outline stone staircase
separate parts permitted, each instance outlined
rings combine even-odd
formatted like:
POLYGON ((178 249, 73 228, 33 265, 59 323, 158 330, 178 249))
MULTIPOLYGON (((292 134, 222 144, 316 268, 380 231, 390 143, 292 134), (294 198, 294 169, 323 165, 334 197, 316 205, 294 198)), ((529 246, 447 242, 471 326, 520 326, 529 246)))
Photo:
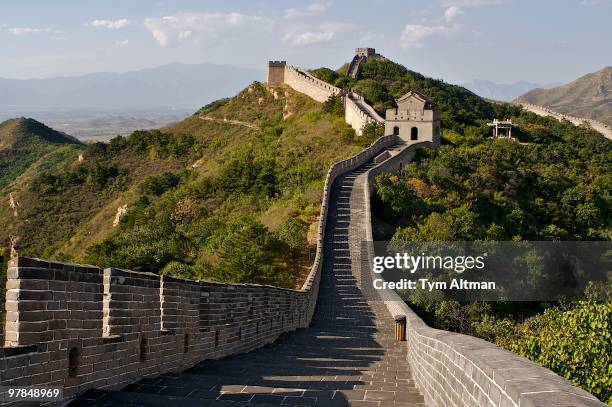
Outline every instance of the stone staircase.
POLYGON ((347 76, 351 77, 351 78, 355 79, 358 77, 360 69, 362 63, 366 61, 367 57, 363 56, 356 55, 351 62, 348 69, 347 76))
POLYGON ((143 379, 118 391, 90 390, 71 403, 71 406, 121 406, 126 405, 157 406, 217 406, 250 404, 259 405, 340 406, 380 407, 387 406, 406 407, 423 405, 423 398, 416 389, 407 359, 406 343, 395 342, 392 317, 371 286, 370 274, 359 272, 362 259, 361 243, 364 238, 367 219, 364 188, 366 171, 374 165, 370 162, 340 177, 333 184, 326 230, 324 268, 315 316, 309 328, 286 334, 274 343, 249 353, 212 361, 204 361, 182 373, 143 379))

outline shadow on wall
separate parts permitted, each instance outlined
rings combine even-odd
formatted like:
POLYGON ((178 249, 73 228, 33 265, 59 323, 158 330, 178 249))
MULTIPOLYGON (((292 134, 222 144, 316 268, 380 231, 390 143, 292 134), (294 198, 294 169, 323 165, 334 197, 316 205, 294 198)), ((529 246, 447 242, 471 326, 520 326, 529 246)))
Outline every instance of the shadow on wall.
POLYGON ((326 238, 333 239, 333 254, 325 256, 321 285, 315 314, 310 328, 283 335, 274 343, 249 353, 214 361, 204 361, 180 374, 166 374, 156 378, 147 378, 126 386, 122 392, 108 393, 93 390, 82 396, 81 400, 100 402, 123 402, 127 399, 144 403, 151 400, 159 399, 160 395, 180 397, 202 403, 215 399, 227 401, 261 403, 276 405, 284 404, 345 406, 350 399, 364 399, 364 390, 354 390, 355 386, 370 384, 362 380, 365 371, 373 370, 372 366, 382 358, 386 351, 376 339, 377 329, 374 312, 353 275, 349 249, 349 232, 350 214, 349 201, 350 191, 340 185, 348 178, 343 176, 334 183, 329 211, 330 219, 326 227, 326 238))

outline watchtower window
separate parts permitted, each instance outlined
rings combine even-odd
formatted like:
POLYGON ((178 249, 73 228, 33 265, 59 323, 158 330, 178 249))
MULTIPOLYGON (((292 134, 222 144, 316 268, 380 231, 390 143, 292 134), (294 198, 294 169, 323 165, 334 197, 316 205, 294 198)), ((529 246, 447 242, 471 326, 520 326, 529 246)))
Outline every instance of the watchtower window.
POLYGON ((418 128, 416 127, 412 127, 411 132, 411 140, 418 140, 418 128))
POLYGON ((399 136, 399 127, 397 126, 396 125, 393 129, 393 134, 397 136, 398 134, 399 136))

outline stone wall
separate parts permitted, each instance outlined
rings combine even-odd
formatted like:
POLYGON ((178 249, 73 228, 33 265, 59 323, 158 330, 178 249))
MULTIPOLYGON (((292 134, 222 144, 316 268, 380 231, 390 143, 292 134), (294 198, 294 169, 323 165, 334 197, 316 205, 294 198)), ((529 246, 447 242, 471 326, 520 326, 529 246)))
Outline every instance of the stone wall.
POLYGON ((20 257, 9 262, 6 307, 5 343, 0 354, 0 384, 13 386, 44 385, 65 387, 65 396, 70 397, 89 388, 119 388, 139 378, 187 368, 204 359, 214 359, 236 353, 245 352, 274 341, 281 333, 309 326, 318 290, 318 276, 310 276, 303 290, 289 290, 269 286, 226 284, 204 281, 198 282, 147 273, 74 265, 20 257))
MULTIPOLYGON (((284 83, 297 91, 306 95, 317 101, 322 103, 328 100, 331 95, 342 94, 342 90, 319 79, 302 70, 288 65, 283 61, 270 61, 268 65, 268 84, 273 87, 284 83)), ((371 106, 369 106, 361 96, 353 92, 349 92, 349 94, 343 96, 345 111, 345 120, 360 136, 363 126, 368 122, 372 121, 385 122, 371 106)))
POLYGON ((344 100, 345 120, 355 131, 359 137, 362 133, 363 127, 368 123, 372 121, 370 117, 361 110, 359 106, 354 100, 348 97, 345 97, 344 100))
POLYGON ((591 128, 600 133, 609 139, 612 139, 612 128, 602 122, 590 119, 581 118, 556 112, 546 107, 521 102, 516 104, 529 111, 541 116, 551 116, 556 118, 559 120, 567 120, 578 126, 584 122, 588 124, 591 128))
POLYGON ((330 96, 341 93, 341 89, 331 85, 303 71, 291 66, 286 66, 284 73, 284 83, 296 90, 310 97, 319 102, 324 102, 328 100, 330 96))
POLYGON ((107 269, 20 257, 10 261, 7 275, 6 318, 4 343, 0 350, 0 386, 63 386, 65 398, 70 398, 91 388, 118 389, 143 377, 154 376, 171 371, 181 371, 203 360, 221 358, 232 354, 246 352, 273 342, 283 333, 308 326, 314 313, 321 275, 325 229, 331 187, 336 177, 365 163, 396 141, 394 135, 381 138, 355 156, 331 165, 326 177, 318 229, 316 256, 311 270, 300 291, 259 285, 226 284, 207 281, 194 281, 112 268, 107 269))
POLYGON ((349 92, 344 98, 345 121, 355 130, 358 135, 361 135, 363 126, 370 122, 375 122, 384 123, 384 119, 370 106, 365 101, 361 96, 353 92, 349 92))
MULTIPOLYGON (((393 290, 380 290, 379 294, 389 310, 391 316, 402 315, 407 316, 407 335, 408 357, 417 386, 424 396, 427 407, 500 407, 605 406, 597 398, 549 370, 523 357, 502 349, 491 343, 474 337, 432 328, 426 325, 393 290)), ((372 242, 371 213, 369 204, 375 176, 381 173, 396 171, 412 159, 417 149, 434 146, 428 142, 406 146, 400 153, 389 158, 368 171, 365 188, 368 222, 367 241, 372 242)), ((373 247, 369 244, 366 259, 373 257, 373 247)))

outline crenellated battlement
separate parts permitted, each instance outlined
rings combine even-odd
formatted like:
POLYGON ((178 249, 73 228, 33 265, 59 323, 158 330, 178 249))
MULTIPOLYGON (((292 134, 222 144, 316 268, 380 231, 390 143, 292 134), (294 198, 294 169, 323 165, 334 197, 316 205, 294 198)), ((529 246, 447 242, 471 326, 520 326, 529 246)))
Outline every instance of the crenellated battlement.
POLYGON ((341 89, 319 79, 300 69, 292 66, 285 66, 284 77, 284 83, 290 86, 296 90, 309 96, 319 102, 324 102, 329 99, 330 96, 341 93, 341 89))
POLYGON ((66 398, 90 388, 119 388, 139 378, 187 368, 202 360, 220 358, 227 355, 248 351, 272 342, 282 333, 309 326, 314 309, 318 284, 318 268, 301 291, 258 285, 226 284, 209 281, 190 281, 161 275, 111 268, 107 269, 20 257, 10 261, 8 271, 5 334, 3 350, 0 360, 0 384, 15 386, 43 385, 64 387, 66 398))

